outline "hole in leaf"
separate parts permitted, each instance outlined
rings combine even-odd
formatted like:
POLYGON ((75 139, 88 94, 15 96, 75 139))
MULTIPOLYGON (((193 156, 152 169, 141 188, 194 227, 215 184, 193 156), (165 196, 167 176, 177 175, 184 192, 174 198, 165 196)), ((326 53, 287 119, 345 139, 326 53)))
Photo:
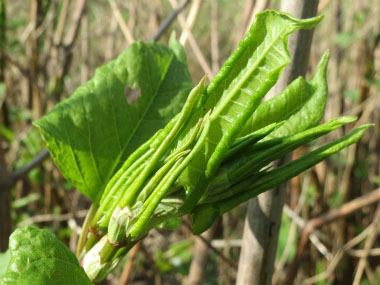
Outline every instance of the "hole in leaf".
POLYGON ((136 103, 138 98, 139 97, 141 96, 141 92, 140 88, 137 88, 133 89, 128 86, 126 86, 125 89, 125 94, 128 104, 132 105, 136 103))

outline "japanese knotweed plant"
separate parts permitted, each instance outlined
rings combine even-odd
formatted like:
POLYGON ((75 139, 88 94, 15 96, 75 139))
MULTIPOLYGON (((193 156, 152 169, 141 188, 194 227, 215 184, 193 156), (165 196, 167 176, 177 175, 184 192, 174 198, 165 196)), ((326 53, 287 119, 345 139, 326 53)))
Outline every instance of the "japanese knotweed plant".
MULTIPOLYGON (((93 78, 37 122, 51 155, 67 180, 92 201, 92 206, 85 221, 77 252, 87 275, 92 282, 99 282, 113 269, 133 245, 155 227, 179 225, 181 216, 188 214, 192 216, 194 234, 200 234, 211 226, 216 218, 245 201, 284 182, 336 152, 358 141, 368 125, 361 126, 342 138, 318 148, 296 160, 275 168, 270 164, 295 149, 356 119, 355 117, 340 117, 320 125, 327 98, 326 70, 329 56, 328 51, 323 55, 314 76, 307 81, 301 77, 294 80, 281 94, 263 103, 262 99, 277 81, 283 69, 290 61, 287 45, 288 35, 299 29, 312 29, 323 17, 300 20, 276 11, 266 11, 258 15, 250 30, 230 57, 207 86, 205 77, 194 87, 188 72, 184 50, 173 36, 167 46, 154 42, 138 42, 132 45, 116 59, 97 69, 93 78)), ((32 232, 37 235, 37 229, 21 229, 11 237, 12 259, 2 283, 30 278, 35 259, 23 260, 23 245, 12 246, 32 232)), ((58 261, 45 274, 51 277, 64 269, 58 261)), ((78 285, 82 272, 74 261, 69 274, 78 274, 78 285)), ((33 256, 39 254, 29 247, 29 254, 33 256)))

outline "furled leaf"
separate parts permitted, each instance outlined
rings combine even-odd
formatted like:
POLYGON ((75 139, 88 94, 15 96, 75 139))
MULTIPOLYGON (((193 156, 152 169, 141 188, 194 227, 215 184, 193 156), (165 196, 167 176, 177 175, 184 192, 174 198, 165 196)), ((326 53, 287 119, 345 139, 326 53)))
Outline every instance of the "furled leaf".
POLYGON ((154 42, 145 43, 137 42, 124 52, 116 59, 97 69, 94 77, 83 86, 78 88, 70 98, 57 105, 53 110, 35 123, 40 129, 48 148, 55 162, 67 179, 93 202, 97 203, 106 184, 110 178, 133 151, 167 123, 181 108, 189 91, 193 85, 191 81, 183 51, 179 44, 172 38, 170 42, 170 48, 154 42))
POLYGON ((293 114, 297 112, 314 93, 314 88, 302 77, 298 77, 279 94, 273 98, 260 104, 259 106, 247 122, 244 127, 239 136, 244 136, 275 122, 280 122, 289 118, 293 114))
POLYGON ((348 146, 355 143, 360 139, 367 128, 371 126, 370 124, 366 124, 357 128, 345 136, 337 140, 322 146, 298 159, 288 163, 282 166, 269 171, 265 171, 261 177, 254 181, 244 181, 245 186, 251 185, 248 187, 242 187, 242 192, 227 201, 225 200, 219 204, 223 213, 231 209, 236 206, 237 201, 241 201, 240 203, 249 199, 269 189, 271 189, 286 181, 318 163, 335 153, 348 146), (235 206, 231 205, 235 204, 235 206))
POLYGON ((237 194, 232 191, 234 185, 253 175, 272 162, 283 157, 298 147, 308 143, 348 123, 355 121, 358 118, 351 116, 346 116, 333 119, 323 124, 318 126, 293 135, 260 142, 246 149, 244 155, 237 156, 228 161, 224 162, 219 170, 217 175, 211 182, 209 186, 215 186, 206 192, 207 196, 202 198, 208 202, 213 201, 217 201, 237 194), (219 183, 215 185, 214 180, 219 183), (221 178, 217 179, 219 175, 221 178))
POLYGON ((279 122, 285 120, 285 124, 270 135, 276 137, 294 134, 316 125, 321 121, 326 104, 328 92, 326 74, 327 66, 330 52, 326 52, 322 57, 318 65, 317 71, 314 76, 310 81, 306 81, 301 77, 297 78, 278 95, 271 99, 261 104, 247 122, 244 128, 239 135, 244 136, 272 123, 279 122))
POLYGON ((193 160, 187 169, 180 177, 180 182, 186 189, 188 196, 183 207, 184 212, 190 211, 202 195, 208 181, 216 172, 225 154, 249 118, 260 104, 261 100, 278 79, 283 69, 290 60, 287 48, 287 41, 288 35, 298 29, 310 29, 320 21, 321 17, 303 20, 296 19, 288 15, 272 11, 265 11, 256 16, 256 20, 247 35, 241 42, 238 48, 227 61, 211 82, 201 100, 200 108, 193 116, 193 126, 204 113, 212 108, 210 132, 204 147, 204 151, 200 152, 193 160))
POLYGON ((270 136, 277 137, 295 134, 302 131, 315 126, 319 124, 323 117, 324 112, 327 100, 328 92, 328 87, 327 83, 326 74, 329 57, 329 52, 327 51, 322 57, 318 65, 317 71, 314 76, 310 81, 310 83, 313 87, 314 90, 313 94, 310 98, 299 111, 289 117, 280 128, 276 129, 270 136))
POLYGON ((241 203, 246 201, 264 192, 277 186, 323 160, 329 156, 350 145, 355 143, 360 139, 364 132, 370 125, 362 125, 347 135, 335 141, 318 148, 300 158, 275 169, 264 171, 258 175, 253 176, 230 188, 230 191, 235 192, 232 197, 211 203, 200 205, 195 208, 193 212, 193 229, 195 234, 200 234, 212 225, 216 218, 226 212, 232 209, 241 203))
POLYGON ((27 285, 32 284, 56 285, 75 284, 81 285, 92 284, 72 252, 68 248, 49 232, 45 230, 41 230, 31 227, 27 227, 16 230, 10 237, 10 246, 11 258, 6 272, 0 280, 0 284, 23 284, 27 285))

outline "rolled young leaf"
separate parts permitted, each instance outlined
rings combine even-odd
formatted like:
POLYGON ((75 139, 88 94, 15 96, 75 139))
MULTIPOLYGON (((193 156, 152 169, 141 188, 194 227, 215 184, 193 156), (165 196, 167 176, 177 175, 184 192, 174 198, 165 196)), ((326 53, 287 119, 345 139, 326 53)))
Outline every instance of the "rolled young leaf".
POLYGON ((217 217, 230 210, 240 204, 266 191, 275 187, 325 159, 331 155, 348 146, 355 143, 360 139, 364 132, 370 125, 366 124, 359 127, 347 135, 331 143, 325 145, 305 155, 298 159, 272 170, 265 171, 259 176, 255 176, 251 179, 247 179, 236 185, 235 195, 226 199, 212 203, 200 205, 195 208, 193 212, 193 229, 195 234, 200 234, 209 228, 213 223, 217 217))
POLYGON ((239 135, 240 136, 244 136, 273 123, 280 122, 289 118, 293 114, 297 112, 310 98, 314 92, 313 86, 302 77, 298 77, 279 94, 269 100, 262 103, 248 120, 239 135))
POLYGON ((277 137, 294 134, 316 125, 321 121, 327 100, 328 91, 326 73, 329 56, 328 50, 322 57, 318 65, 316 73, 311 80, 305 81, 302 77, 298 77, 279 94, 273 98, 261 104, 247 122, 239 136, 243 136, 255 131, 263 127, 276 122, 288 121, 282 128, 270 135, 273 137, 277 137))
POLYGON ((256 16, 256 19, 249 32, 241 42, 238 48, 226 62, 211 82, 203 96, 200 108, 194 115, 192 120, 194 125, 202 113, 212 108, 210 131, 211 131, 204 146, 204 151, 200 152, 180 177, 179 181, 186 190, 187 196, 182 211, 190 212, 202 195, 210 179, 216 172, 225 154, 231 146, 246 122, 259 105, 261 100, 278 79, 283 69, 290 60, 287 48, 287 41, 288 35, 298 29, 310 29, 320 21, 321 17, 303 20, 296 19, 286 14, 270 11, 264 11, 256 16))
POLYGON ((220 200, 234 195, 233 186, 254 175, 264 167, 268 165, 272 162, 283 157, 298 147, 308 143, 348 123, 355 121, 358 118, 351 116, 346 116, 333 119, 321 125, 296 134, 291 136, 273 139, 271 139, 276 141, 276 144, 267 144, 271 141, 260 142, 248 148, 242 156, 238 156, 223 164, 215 178, 211 182, 207 191, 201 201, 203 203, 208 203, 220 200), (262 147, 261 145, 264 145, 268 147, 262 147), (225 183, 219 183, 220 180, 225 183), (217 184, 213 181, 216 180, 217 184))
POLYGON ((274 131, 271 135, 273 137, 277 137, 295 134, 302 131, 315 126, 319 124, 323 117, 324 112, 327 100, 328 92, 328 88, 326 74, 328 62, 330 54, 327 50, 323 55, 318 64, 317 70, 313 78, 309 82, 313 87, 315 91, 308 101, 303 105, 299 111, 289 117, 282 126, 274 131))

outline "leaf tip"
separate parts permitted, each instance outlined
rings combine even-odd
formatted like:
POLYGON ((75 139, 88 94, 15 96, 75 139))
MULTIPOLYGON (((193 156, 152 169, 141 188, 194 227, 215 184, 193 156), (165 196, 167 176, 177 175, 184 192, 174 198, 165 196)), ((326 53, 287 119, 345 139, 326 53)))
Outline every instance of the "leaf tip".
POLYGON ((193 212, 192 215, 193 224, 192 225, 193 232, 195 235, 199 235, 205 231, 212 226, 217 217, 219 217, 219 210, 217 206, 217 205, 210 204, 198 206, 193 212))
POLYGON ((330 51, 328 50, 326 50, 324 54, 322 56, 318 65, 318 67, 320 67, 324 69, 328 68, 327 67, 328 62, 330 57, 330 51))
POLYGON ((372 123, 367 123, 369 124, 364 124, 357 128, 362 129, 363 129, 363 131, 370 127, 374 127, 376 125, 372 123))
POLYGON ((345 124, 350 123, 357 120, 359 118, 356 116, 343 116, 339 118, 338 119, 345 124))
POLYGON ((307 30, 314 28, 317 24, 321 22, 324 17, 324 15, 320 15, 315 17, 304 19, 298 19, 292 18, 295 20, 296 26, 297 28, 307 30))
POLYGON ((326 50, 324 54, 322 56, 318 64, 317 69, 317 70, 314 76, 311 80, 311 83, 317 83, 324 79, 325 79, 327 71, 328 61, 329 63, 330 51, 328 50, 326 50))
POLYGON ((363 135, 366 130, 370 127, 374 126, 374 124, 370 123, 366 124, 364 124, 360 126, 355 129, 349 134, 345 137, 350 136, 352 137, 352 143, 355 143, 359 141, 359 140, 363 135))
POLYGON ((200 86, 204 87, 205 85, 205 83, 208 77, 208 74, 205 74, 202 78, 199 83, 200 86))

